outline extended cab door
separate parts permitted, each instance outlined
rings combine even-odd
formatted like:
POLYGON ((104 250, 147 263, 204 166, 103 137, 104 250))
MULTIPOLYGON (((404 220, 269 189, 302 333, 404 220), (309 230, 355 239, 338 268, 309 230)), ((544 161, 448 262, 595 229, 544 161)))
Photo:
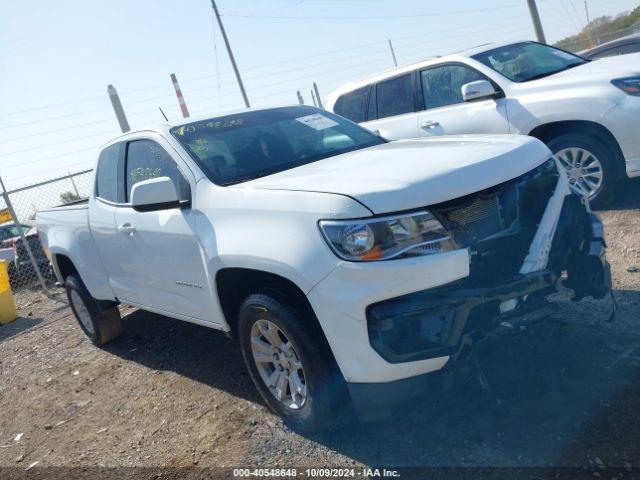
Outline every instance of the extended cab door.
POLYGON ((92 272, 87 272, 88 275, 98 275, 106 273, 114 294, 112 278, 112 274, 117 267, 116 263, 120 256, 120 240, 116 234, 115 217, 117 205, 121 200, 123 193, 120 188, 118 178, 124 147, 124 143, 116 143, 103 149, 99 157, 96 172, 94 191, 88 212, 88 217, 91 235, 97 252, 96 259, 89 267, 96 270, 92 272))
POLYGON ((460 134, 503 134, 510 133, 510 129, 506 109, 506 103, 504 98, 487 98, 465 103, 462 94, 462 86, 473 81, 484 80, 490 80, 481 73, 469 66, 461 63, 449 63, 426 68, 419 72, 420 110, 417 121, 420 136, 426 136, 460 134))
POLYGON ((136 211, 128 205, 132 188, 136 183, 158 177, 169 177, 175 182, 177 192, 190 191, 195 188, 195 182, 186 167, 167 152, 173 150, 160 136, 156 138, 141 138, 127 142, 124 163, 124 181, 126 205, 117 208, 115 221, 121 248, 119 263, 120 267, 114 277, 114 284, 128 286, 117 294, 122 301, 147 309, 179 318, 216 322, 211 316, 214 309, 213 284, 207 276, 206 256, 203 251, 198 236, 198 214, 190 208, 171 208, 157 211, 141 212, 136 211))

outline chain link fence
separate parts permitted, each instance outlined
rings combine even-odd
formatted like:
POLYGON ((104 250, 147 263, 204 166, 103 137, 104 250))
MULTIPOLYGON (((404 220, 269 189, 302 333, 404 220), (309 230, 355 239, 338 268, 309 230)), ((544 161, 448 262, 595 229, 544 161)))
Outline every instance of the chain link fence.
POLYGON ((51 295, 57 292, 55 275, 40 243, 35 224, 35 215, 39 210, 81 202, 87 199, 91 190, 92 170, 86 170, 4 192, 0 200, 0 260, 7 260, 10 282, 18 308, 24 307, 34 301, 34 296, 51 295))

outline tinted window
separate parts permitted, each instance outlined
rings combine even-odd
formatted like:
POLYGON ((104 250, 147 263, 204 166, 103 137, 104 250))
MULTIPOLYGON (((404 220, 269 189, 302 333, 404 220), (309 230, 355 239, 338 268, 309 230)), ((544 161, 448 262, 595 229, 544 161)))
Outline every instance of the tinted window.
POLYGON ((636 53, 640 52, 640 42, 637 43, 629 44, 624 45, 620 47, 620 54, 624 55, 625 54, 636 53))
MULTIPOLYGON (((20 232, 19 228, 12 224, 10 225, 6 225, 0 226, 0 242, 20 236, 20 232)), ((31 228, 27 226, 21 226, 23 233, 27 234, 31 228)))
POLYGON ((168 177, 172 179, 179 194, 183 192, 184 184, 184 180, 174 161, 166 151, 159 145, 155 142, 150 140, 139 140, 128 143, 127 151, 126 174, 126 183, 127 201, 129 200, 132 187, 139 182, 160 177, 168 177))
POLYGON ((183 145, 212 181, 220 185, 227 185, 241 182, 287 170, 334 156, 384 143, 379 137, 340 116, 311 107, 297 106, 251 111, 191 123, 172 128, 171 133, 183 145))
POLYGON ((369 93, 369 86, 346 94, 338 98, 334 107, 335 113, 358 123, 365 121, 366 115, 366 111, 369 93))
POLYGON ((383 118, 407 113, 415 111, 414 101, 412 75, 407 74, 377 84, 377 108, 378 118, 383 118))
POLYGON ((533 42, 522 42, 501 47, 474 55, 473 58, 513 81, 518 82, 525 82, 549 76, 564 70, 584 64, 586 60, 570 53, 545 45, 533 42))
POLYGON ((464 102, 462 95, 462 86, 471 82, 485 79, 485 77, 473 69, 462 65, 445 65, 445 66, 428 69, 421 72, 421 83, 425 109, 435 108, 464 102))
POLYGON ((620 55, 620 47, 613 47, 615 48, 611 48, 600 51, 591 55, 589 55, 589 58, 593 59, 597 59, 614 56, 620 55))
POLYGON ((118 161, 120 148, 120 144, 114 144, 104 149, 101 153, 99 157, 97 172, 96 193, 97 196, 108 201, 114 202, 118 202, 118 161))

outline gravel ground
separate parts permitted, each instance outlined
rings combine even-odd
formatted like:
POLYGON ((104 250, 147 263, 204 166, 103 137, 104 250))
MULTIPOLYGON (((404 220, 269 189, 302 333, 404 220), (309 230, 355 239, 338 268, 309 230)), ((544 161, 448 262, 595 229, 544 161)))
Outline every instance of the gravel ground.
POLYGON ((0 329, 0 467, 12 467, 13 475, 38 462, 32 473, 46 466, 81 467, 104 466, 192 467, 415 466, 512 467, 543 466, 579 466, 596 477, 618 467, 618 479, 640 467, 640 328, 640 262, 640 182, 629 182, 615 209, 599 212, 605 224, 616 299, 620 307, 616 321, 609 322, 612 300, 571 302, 561 296, 557 301, 558 313, 536 325, 495 341, 479 357, 494 393, 486 393, 472 380, 445 392, 435 392, 428 401, 387 421, 363 426, 350 424, 334 433, 307 437, 291 431, 266 409, 245 371, 237 345, 216 331, 142 312, 127 313, 122 338, 100 350, 89 343, 64 304, 35 297, 21 300, 21 319, 0 329))

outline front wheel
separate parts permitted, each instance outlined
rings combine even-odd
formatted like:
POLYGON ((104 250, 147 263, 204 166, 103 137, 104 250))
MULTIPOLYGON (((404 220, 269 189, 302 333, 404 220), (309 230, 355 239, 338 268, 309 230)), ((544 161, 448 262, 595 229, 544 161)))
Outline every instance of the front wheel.
POLYGON ((592 206, 596 208, 604 207, 613 197, 616 186, 622 177, 621 168, 622 162, 615 153, 610 151, 606 144, 594 137, 582 134, 563 134, 550 140, 547 144, 566 170, 571 188, 578 193, 588 198, 592 206))
POLYGON ((332 427, 345 411, 348 397, 345 383, 327 347, 314 328, 310 328, 299 310, 285 298, 279 299, 263 294, 252 294, 244 301, 239 312, 239 338, 244 359, 252 379, 268 406, 294 428, 303 431, 315 431, 332 427))

